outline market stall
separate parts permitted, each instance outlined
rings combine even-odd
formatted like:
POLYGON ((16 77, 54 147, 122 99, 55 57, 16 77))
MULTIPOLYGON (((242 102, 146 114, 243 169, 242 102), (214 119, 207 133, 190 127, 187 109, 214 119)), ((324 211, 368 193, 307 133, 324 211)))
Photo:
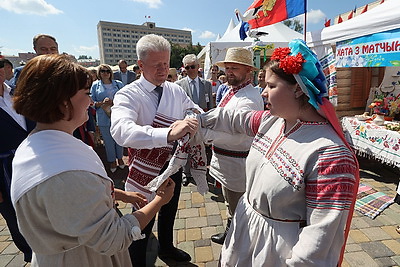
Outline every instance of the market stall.
MULTIPOLYGON (((251 48, 256 47, 259 53, 261 49, 264 55, 271 52, 278 47, 286 47, 290 41, 294 39, 303 39, 303 35, 286 26, 282 22, 262 27, 256 29, 260 32, 268 33, 267 34, 260 36, 257 41, 254 38, 248 37, 244 40, 240 40, 239 32, 240 24, 239 24, 232 28, 232 20, 230 25, 224 35, 216 41, 208 43, 203 50, 199 53, 198 58, 205 56, 204 65, 204 76, 208 77, 209 67, 217 62, 224 60, 227 49, 231 47, 247 47, 251 48)), ((256 67, 263 67, 259 65, 259 61, 255 60, 256 67)))
POLYGON ((396 167, 400 167, 400 124, 398 123, 388 122, 380 126, 372 122, 372 117, 365 116, 365 118, 347 117, 342 117, 342 126, 344 130, 346 138, 350 143, 350 144, 360 156, 376 159, 386 164, 396 167))

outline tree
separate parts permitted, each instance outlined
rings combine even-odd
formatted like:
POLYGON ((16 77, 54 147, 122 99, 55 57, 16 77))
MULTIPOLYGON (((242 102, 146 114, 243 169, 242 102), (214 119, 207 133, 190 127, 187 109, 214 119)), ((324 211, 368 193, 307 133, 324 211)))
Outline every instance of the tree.
POLYGON ((80 59, 92 59, 92 57, 90 56, 85 55, 81 55, 78 57, 78 61, 80 59))
POLYGON ((177 69, 181 67, 182 65, 182 60, 185 55, 190 54, 195 54, 195 55, 199 54, 203 47, 198 43, 194 46, 191 44, 186 47, 183 47, 179 45, 171 43, 171 53, 170 66, 177 69))
POLYGON ((302 33, 303 33, 303 25, 299 20, 295 19, 287 19, 289 20, 285 20, 283 23, 290 28, 297 32, 302 33))

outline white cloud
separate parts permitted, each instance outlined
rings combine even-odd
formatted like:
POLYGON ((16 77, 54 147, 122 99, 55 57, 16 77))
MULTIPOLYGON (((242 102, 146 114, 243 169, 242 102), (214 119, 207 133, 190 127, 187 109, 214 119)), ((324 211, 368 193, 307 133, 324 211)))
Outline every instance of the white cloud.
POLYGON ((214 33, 210 31, 206 31, 202 32, 200 36, 199 37, 199 38, 204 39, 216 38, 217 35, 214 33))
MULTIPOLYGON (((317 24, 324 20, 326 18, 326 14, 323 11, 319 10, 312 10, 307 13, 307 22, 311 23, 312 24, 317 24)), ((304 22, 304 19, 303 20, 304 22)))
POLYGON ((183 28, 182 29, 182 30, 189 31, 193 32, 192 33, 192 34, 196 32, 196 31, 190 28, 185 27, 183 28))
POLYGON ((4 9, 10 12, 13 12, 18 14, 22 14, 43 15, 41 16, 47 15, 51 15, 63 13, 64 12, 56 8, 52 5, 43 0, 0 0, 0 8, 4 9))
POLYGON ((163 4, 162 1, 163 0, 132 0, 130 1, 141 3, 147 4, 149 8, 158 8, 163 4))
POLYGON ((0 51, 3 56, 18 56, 18 53, 25 53, 28 52, 23 50, 23 49, 10 48, 4 47, 0 47, 0 51))
POLYGON ((98 45, 95 45, 91 46, 84 46, 74 47, 75 55, 77 55, 77 58, 80 55, 86 55, 90 56, 94 55, 98 55, 99 51, 99 49, 98 45))

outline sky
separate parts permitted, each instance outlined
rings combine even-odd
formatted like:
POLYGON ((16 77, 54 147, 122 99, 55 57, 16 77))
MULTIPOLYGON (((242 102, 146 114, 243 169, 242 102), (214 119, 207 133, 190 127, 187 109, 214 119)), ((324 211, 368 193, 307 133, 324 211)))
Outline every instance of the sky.
MULTIPOLYGON (((211 41, 215 41, 218 35, 223 36, 232 18, 237 25, 239 23, 233 11, 237 9, 244 13, 248 7, 252 4, 253 0, 202 0, 198 1, 188 0, 83 0, 0 0, 0 16, 3 22, 3 26, 0 36, 0 50, 2 55, 16 55, 20 52, 34 52, 32 45, 32 37, 39 33, 49 34, 56 37, 60 51, 76 56, 85 55, 95 58, 99 58, 99 50, 97 36, 97 25, 100 20, 140 25, 147 21, 155 22, 157 27, 180 29, 192 31, 193 44, 205 45, 211 41)), ((332 19, 339 14, 375 1, 371 0, 307 0, 307 31, 315 31, 323 28, 325 19, 332 19)), ((302 17, 298 18, 303 21, 302 17)))

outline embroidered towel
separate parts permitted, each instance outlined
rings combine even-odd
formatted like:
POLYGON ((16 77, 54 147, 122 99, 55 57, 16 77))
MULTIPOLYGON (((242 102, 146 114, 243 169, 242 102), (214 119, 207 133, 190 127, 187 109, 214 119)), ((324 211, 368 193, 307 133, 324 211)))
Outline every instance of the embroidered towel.
MULTIPOLYGON (((190 160, 191 172, 194 180, 197 186, 198 192, 203 195, 208 192, 208 184, 206 178, 206 173, 207 169, 206 162, 206 156, 204 143, 199 134, 196 133, 192 140, 189 135, 186 135, 182 138, 178 140, 178 146, 171 159, 168 166, 165 171, 150 182, 145 186, 149 190, 155 192, 161 184, 169 177, 173 174, 177 172, 180 168, 186 164, 187 160, 190 160)), ((195 118, 196 114, 192 111, 190 109, 187 113, 186 118, 195 118)))

